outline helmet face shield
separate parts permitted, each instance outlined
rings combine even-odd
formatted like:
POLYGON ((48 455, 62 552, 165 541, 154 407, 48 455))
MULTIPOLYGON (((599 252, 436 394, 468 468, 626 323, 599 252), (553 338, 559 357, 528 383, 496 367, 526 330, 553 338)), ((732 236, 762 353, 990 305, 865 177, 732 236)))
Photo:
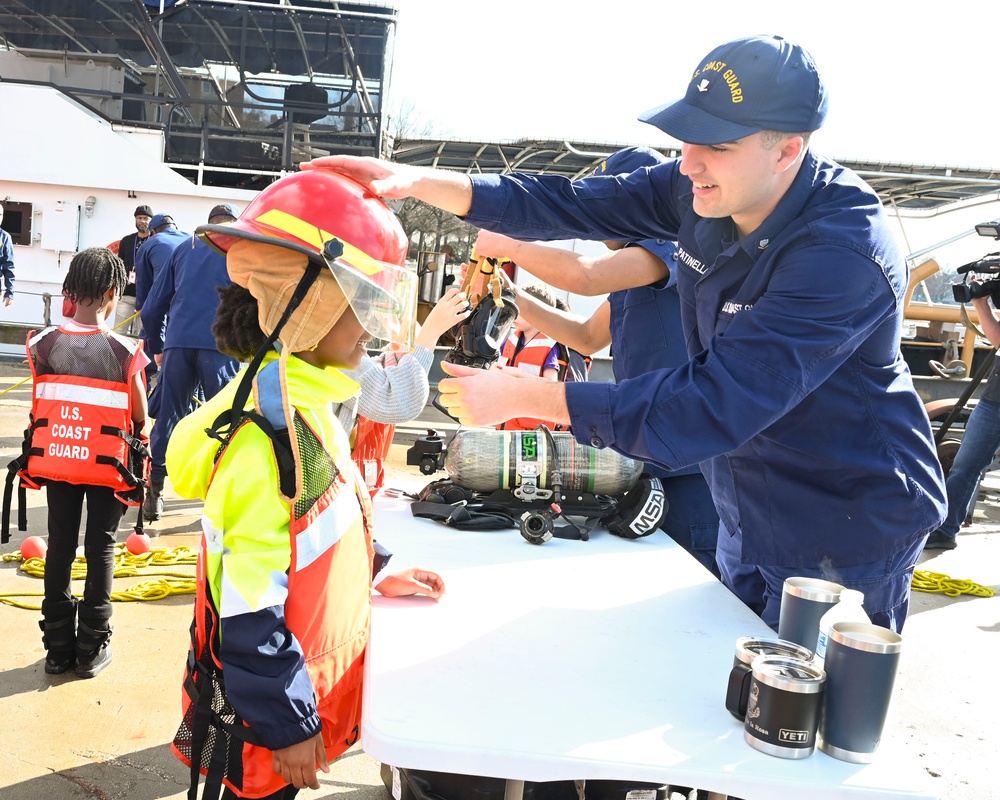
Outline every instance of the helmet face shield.
POLYGON ((416 322, 417 278, 415 270, 374 259, 348 244, 334 238, 324 243, 323 258, 359 321, 368 333, 386 343, 391 342, 410 350, 415 336, 416 322))

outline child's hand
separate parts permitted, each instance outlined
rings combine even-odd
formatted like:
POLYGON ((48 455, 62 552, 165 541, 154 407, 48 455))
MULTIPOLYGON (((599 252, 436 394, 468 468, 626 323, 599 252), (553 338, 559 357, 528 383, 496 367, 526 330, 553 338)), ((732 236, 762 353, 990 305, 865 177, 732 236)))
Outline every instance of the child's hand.
POLYGON ((453 287, 447 291, 431 310, 426 318, 416 339, 416 344, 424 346, 427 350, 432 350, 440 336, 460 322, 468 317, 471 312, 471 306, 465 293, 458 287, 453 287))
POLYGON ((387 575, 376 586, 377 591, 385 597, 396 597, 420 594, 438 601, 445 592, 445 587, 443 579, 435 573, 421 568, 412 568, 395 574, 387 575))
POLYGON ((326 774, 330 771, 321 733, 305 741, 272 752, 272 770, 298 789, 307 788, 318 789, 317 766, 326 774))

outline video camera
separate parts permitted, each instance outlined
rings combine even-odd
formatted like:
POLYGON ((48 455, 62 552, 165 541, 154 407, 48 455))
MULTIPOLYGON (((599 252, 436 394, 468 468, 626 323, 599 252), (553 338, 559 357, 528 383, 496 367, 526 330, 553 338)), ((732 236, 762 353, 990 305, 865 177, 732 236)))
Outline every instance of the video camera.
POLYGON ((959 267, 955 272, 966 277, 962 283, 953 285, 953 297, 957 303, 967 303, 977 298, 990 297, 994 306, 1000 310, 1000 278, 993 278, 980 283, 968 283, 968 273, 987 274, 1000 274, 1000 252, 988 254, 982 258, 959 267))
MULTIPOLYGON (((956 270, 957 274, 965 276, 962 283, 953 285, 953 296, 956 302, 965 304, 982 297, 990 297, 994 307, 1000 309, 1000 278, 995 278, 979 283, 968 283, 968 273, 991 274, 1000 274, 1000 252, 988 254, 977 260, 963 265, 956 270)), ((979 235, 1000 240, 1000 220, 975 225, 975 232, 979 235)))

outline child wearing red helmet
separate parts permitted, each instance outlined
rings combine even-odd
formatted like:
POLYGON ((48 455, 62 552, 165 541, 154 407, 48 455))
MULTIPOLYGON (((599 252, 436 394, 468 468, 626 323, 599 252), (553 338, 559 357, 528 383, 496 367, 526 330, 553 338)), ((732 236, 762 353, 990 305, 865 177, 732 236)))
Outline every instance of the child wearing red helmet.
MULTIPOLYGON (((199 773, 206 775, 204 797, 291 798, 302 787, 318 788, 317 772, 358 740, 363 666, 370 614, 370 589, 389 556, 373 542, 369 494, 352 462, 349 442, 330 405, 351 399, 360 387, 343 372, 359 367, 371 335, 408 345, 415 276, 403 267, 407 240, 388 207, 358 184, 333 172, 315 171, 286 176, 260 193, 236 223, 199 228, 206 241, 227 252, 227 268, 235 284, 224 291, 214 331, 221 349, 252 363, 221 393, 178 424, 167 450, 168 471, 179 495, 204 499, 203 534, 192 644, 184 686, 184 719, 173 744, 174 752, 192 767, 192 798, 196 794, 199 773)), ((422 594, 437 601, 444 592, 443 580, 432 571, 412 569, 377 580, 378 591, 387 596, 422 594)))

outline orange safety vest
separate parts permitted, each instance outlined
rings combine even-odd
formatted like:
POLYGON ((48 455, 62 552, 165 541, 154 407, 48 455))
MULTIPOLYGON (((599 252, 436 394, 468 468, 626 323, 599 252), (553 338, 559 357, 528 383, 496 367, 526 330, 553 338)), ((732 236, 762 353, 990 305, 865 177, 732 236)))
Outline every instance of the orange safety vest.
MULTIPOLYGON (((515 332, 505 343, 501 351, 501 357, 504 361, 504 365, 516 367, 534 377, 541 376, 545 362, 551 349, 557 344, 554 340, 540 333, 526 343, 516 355, 517 336, 515 332)), ((543 425, 552 429, 556 429, 555 423, 539 419, 529 418, 514 418, 496 426, 501 430, 534 430, 538 425, 543 425)))
MULTIPOLYGON (((349 463, 339 462, 335 474, 323 488, 308 485, 319 477, 310 471, 305 477, 304 499, 290 506, 291 561, 284 612, 286 625, 301 646, 316 696, 326 754, 331 761, 358 741, 361 715, 363 665, 369 630, 371 580, 373 560, 371 503, 349 463), (351 516, 344 511, 360 502, 361 512, 346 529, 340 521, 351 516)), ((191 797, 197 795, 197 774, 207 775, 204 797, 218 796, 219 780, 242 797, 257 798, 272 794, 287 785, 272 768, 272 752, 264 747, 225 697, 224 670, 218 654, 220 630, 219 615, 208 586, 205 565, 206 542, 204 533, 198 563, 194 621, 183 689, 183 720, 171 747, 174 753, 192 769, 191 797)), ((297 414, 294 423, 300 453, 329 454, 316 435, 297 414)), ((278 438, 271 437, 275 448, 289 448, 278 438)), ((253 423, 246 419, 239 428, 253 423)))
POLYGON ((372 499, 383 486, 385 476, 384 463, 389 454, 393 439, 395 428, 395 424, 375 422, 359 414, 357 420, 352 458, 359 469, 372 499))
MULTIPOLYGON (((145 445, 141 437, 132 436, 132 409, 130 383, 134 363, 142 350, 139 342, 113 334, 121 353, 118 364, 97 366, 93 370, 105 374, 102 378, 63 374, 39 373, 43 363, 39 352, 52 346, 51 337, 83 337, 109 335, 106 331, 75 332, 60 327, 29 334, 27 344, 28 359, 33 379, 33 393, 26 467, 19 474, 26 487, 37 488, 52 480, 81 485, 107 486, 114 489, 122 501, 136 506, 135 498, 122 496, 135 490, 144 478, 145 464, 141 462, 145 445)), ((86 361, 86 342, 82 349, 82 360, 86 361)), ((81 364, 81 368, 94 367, 90 364, 81 364)))

